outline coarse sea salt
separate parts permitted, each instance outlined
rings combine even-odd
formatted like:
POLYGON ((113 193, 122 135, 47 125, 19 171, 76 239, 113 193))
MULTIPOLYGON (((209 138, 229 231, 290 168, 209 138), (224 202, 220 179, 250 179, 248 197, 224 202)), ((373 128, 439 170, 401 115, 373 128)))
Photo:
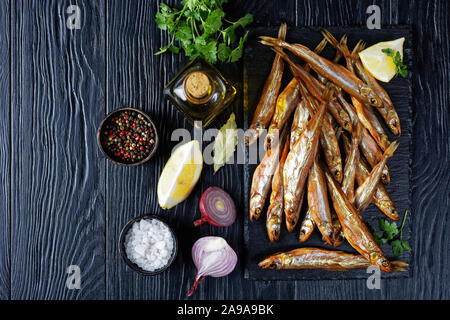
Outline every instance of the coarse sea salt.
POLYGON ((174 239, 170 230, 164 223, 156 219, 142 219, 132 225, 125 238, 125 248, 126 254, 129 260, 137 265, 145 271, 153 272, 164 267, 168 264, 174 249, 174 239))

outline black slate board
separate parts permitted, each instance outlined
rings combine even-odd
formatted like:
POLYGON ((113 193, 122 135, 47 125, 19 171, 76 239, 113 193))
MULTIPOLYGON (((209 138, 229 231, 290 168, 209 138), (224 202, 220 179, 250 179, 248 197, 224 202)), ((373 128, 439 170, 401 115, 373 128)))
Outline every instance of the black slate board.
MULTIPOLYGON (((277 243, 272 244, 268 241, 265 225, 265 215, 263 214, 258 222, 250 222, 248 217, 249 207, 249 195, 253 173, 257 165, 249 164, 247 151, 247 163, 244 170, 245 210, 246 215, 244 233, 246 249, 246 257, 245 278, 251 280, 293 280, 344 279, 367 278, 369 275, 365 269, 340 272, 335 272, 320 270, 303 270, 287 271, 265 270, 258 267, 258 262, 272 253, 291 250, 300 247, 319 247, 333 249, 323 244, 320 233, 316 229, 308 241, 302 244, 298 240, 299 224, 292 233, 288 233, 283 223, 280 239, 277 243)), ((395 106, 401 121, 402 135, 398 139, 390 133, 390 141, 396 140, 401 143, 393 159, 388 162, 391 176, 391 184, 386 187, 402 218, 405 210, 410 209, 411 115, 411 82, 409 77, 405 79, 396 76, 390 83, 383 84, 395 106)), ((253 29, 249 34, 244 57, 244 87, 245 129, 250 124, 265 81, 270 71, 274 55, 269 48, 258 43, 257 37, 261 35, 276 36, 278 27, 262 27, 253 29)), ((367 47, 381 41, 387 41, 403 37, 407 38, 404 45, 404 63, 410 67, 413 57, 411 28, 406 26, 385 27, 381 30, 370 30, 359 27, 345 27, 327 28, 339 39, 343 34, 347 34, 349 47, 353 47, 360 38, 366 42, 367 47)), ((300 28, 288 28, 287 41, 301 43, 313 49, 322 39, 319 28, 300 28)), ((365 211, 363 215, 364 220, 372 226, 378 227, 378 218, 386 218, 372 203, 365 211)), ((382 273, 382 278, 394 278, 407 277, 411 276, 413 265, 409 266, 408 272, 382 273)), ((411 231, 411 221, 409 216, 403 232, 403 239, 412 244, 411 231)), ((334 58, 335 51, 329 44, 322 55, 330 59, 334 58)), ((353 253, 357 252, 345 241, 338 249, 344 251, 353 253)), ((410 263, 412 259, 411 252, 405 251, 399 260, 410 263)), ((292 77, 289 71, 285 68, 282 89, 292 77)), ((389 258, 393 258, 390 245, 384 245, 383 249, 389 258)), ((306 203, 305 199, 303 212, 304 214, 306 203)))

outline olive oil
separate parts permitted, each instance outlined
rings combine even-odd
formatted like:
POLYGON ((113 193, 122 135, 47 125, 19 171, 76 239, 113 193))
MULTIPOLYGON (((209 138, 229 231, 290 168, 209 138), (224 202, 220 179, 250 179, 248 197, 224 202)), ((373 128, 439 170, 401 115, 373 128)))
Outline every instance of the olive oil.
POLYGON ((181 71, 174 79, 170 81, 164 89, 164 93, 169 99, 190 122, 192 124, 197 126, 206 127, 232 102, 236 94, 236 89, 228 80, 227 81, 215 67, 204 60, 200 58, 196 58, 185 66, 181 71))

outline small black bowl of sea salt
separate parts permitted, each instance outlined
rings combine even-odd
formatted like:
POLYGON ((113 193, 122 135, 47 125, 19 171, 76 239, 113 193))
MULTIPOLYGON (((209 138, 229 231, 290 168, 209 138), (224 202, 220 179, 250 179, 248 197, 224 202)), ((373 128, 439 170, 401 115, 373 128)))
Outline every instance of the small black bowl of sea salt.
POLYGON ((177 254, 178 247, 175 233, 169 225, 159 217, 155 215, 144 215, 133 219, 128 222, 123 229, 120 235, 119 242, 119 250, 127 266, 132 270, 142 275, 150 276, 158 274, 166 270, 173 262, 177 254))

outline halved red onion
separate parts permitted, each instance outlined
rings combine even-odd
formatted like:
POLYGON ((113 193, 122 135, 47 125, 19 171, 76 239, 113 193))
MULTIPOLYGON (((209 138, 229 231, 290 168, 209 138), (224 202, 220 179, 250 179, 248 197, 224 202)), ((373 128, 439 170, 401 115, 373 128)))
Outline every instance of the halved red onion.
POLYGON ((234 251, 223 238, 214 236, 209 236, 198 239, 192 247, 192 257, 197 270, 194 283, 191 289, 187 295, 189 296, 193 294, 199 283, 202 280, 207 276, 218 277, 222 277, 231 273, 234 269, 237 263, 237 255, 234 251))
POLYGON ((236 209, 235 204, 233 200, 229 194, 224 190, 216 186, 212 186, 205 190, 200 200, 199 208, 203 218, 194 221, 194 226, 197 227, 202 224, 206 222, 218 227, 224 227, 229 226, 233 224, 236 218, 236 209))

